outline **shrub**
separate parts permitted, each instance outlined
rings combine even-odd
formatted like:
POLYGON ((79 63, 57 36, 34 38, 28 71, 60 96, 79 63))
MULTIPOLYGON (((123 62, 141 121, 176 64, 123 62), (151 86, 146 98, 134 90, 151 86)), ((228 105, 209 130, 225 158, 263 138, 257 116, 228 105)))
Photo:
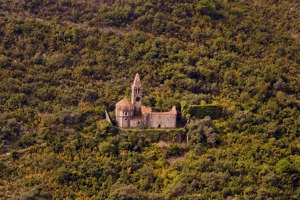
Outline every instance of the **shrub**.
POLYGON ((190 116, 193 116, 200 119, 204 118, 205 116, 209 116, 210 118, 215 119, 219 117, 220 113, 220 107, 216 105, 191 105, 189 108, 189 112, 190 116))
POLYGON ((276 165, 275 168, 277 173, 289 173, 295 170, 294 169, 294 168, 291 163, 287 160, 285 159, 280 160, 276 165))

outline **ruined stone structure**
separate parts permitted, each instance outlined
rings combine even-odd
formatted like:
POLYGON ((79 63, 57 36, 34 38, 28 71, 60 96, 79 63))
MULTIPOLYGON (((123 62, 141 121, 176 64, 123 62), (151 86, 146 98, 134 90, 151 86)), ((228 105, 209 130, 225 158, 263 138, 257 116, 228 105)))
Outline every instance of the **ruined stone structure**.
POLYGON ((116 105, 115 114, 116 116, 117 126, 122 127, 142 127, 165 128, 176 128, 176 121, 177 113, 175 105, 170 111, 166 112, 153 112, 151 107, 142 106, 142 85, 140 79, 139 74, 136 74, 132 87, 131 101, 127 99, 123 99, 119 101, 116 105))

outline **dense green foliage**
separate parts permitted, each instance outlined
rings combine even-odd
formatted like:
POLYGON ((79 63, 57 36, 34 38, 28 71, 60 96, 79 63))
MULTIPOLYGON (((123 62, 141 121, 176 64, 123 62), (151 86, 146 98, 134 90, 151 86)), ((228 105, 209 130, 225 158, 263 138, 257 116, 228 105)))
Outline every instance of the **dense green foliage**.
POLYGON ((220 107, 216 105, 191 105, 189 108, 189 112, 190 116, 195 116, 197 118, 201 119, 205 117, 205 116, 209 116, 213 119, 217 119, 220 115, 220 107))
POLYGON ((300 100, 300 6, 297 0, 265 0, 257 1, 235 0, 187 0, 177 1, 144 0, 112 1, 80 0, 1 0, 0 9, 0 199, 48 199, 53 198, 90 199, 239 199, 298 199, 300 195, 300 100), (140 73, 144 89, 143 103, 159 110, 166 110, 176 105, 179 115, 178 120, 184 121, 190 117, 187 107, 200 104, 202 100, 210 104, 217 101, 222 110, 218 119, 191 119, 186 131, 136 130, 121 131, 103 121, 105 108, 114 119, 114 105, 119 100, 130 95, 130 85, 136 72, 140 73))

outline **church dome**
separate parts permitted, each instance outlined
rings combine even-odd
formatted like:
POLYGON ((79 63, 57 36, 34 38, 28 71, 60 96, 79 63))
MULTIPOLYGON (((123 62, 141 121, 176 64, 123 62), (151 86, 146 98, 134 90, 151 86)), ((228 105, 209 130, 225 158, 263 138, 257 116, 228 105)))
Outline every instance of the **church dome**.
POLYGON ((116 104, 116 108, 118 109, 125 110, 134 110, 134 108, 131 102, 127 99, 123 99, 121 100, 116 104))

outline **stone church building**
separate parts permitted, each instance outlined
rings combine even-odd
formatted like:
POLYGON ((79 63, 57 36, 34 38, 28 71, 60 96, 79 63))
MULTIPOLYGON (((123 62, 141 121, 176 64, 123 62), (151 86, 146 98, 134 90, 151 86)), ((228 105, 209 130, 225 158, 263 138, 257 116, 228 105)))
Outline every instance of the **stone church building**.
POLYGON ((126 98, 119 101, 116 105, 115 111, 117 126, 122 127, 142 127, 165 128, 176 128, 176 121, 177 113, 175 105, 170 111, 166 112, 154 112, 151 107, 142 106, 142 85, 140 79, 139 74, 136 74, 134 81, 132 85, 132 90, 131 101, 126 98))

